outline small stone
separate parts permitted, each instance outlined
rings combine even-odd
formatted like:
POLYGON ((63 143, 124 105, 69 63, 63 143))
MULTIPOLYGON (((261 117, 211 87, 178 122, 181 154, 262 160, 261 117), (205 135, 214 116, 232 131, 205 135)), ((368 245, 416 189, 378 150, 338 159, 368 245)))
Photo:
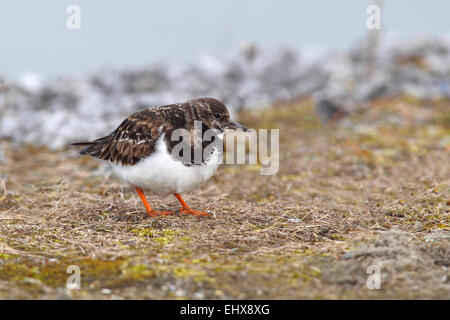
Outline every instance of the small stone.
POLYGON ((111 290, 107 288, 103 288, 102 290, 101 288, 101 293, 104 294, 108 295, 111 294, 111 290))
POLYGON ((178 289, 175 293, 175 294, 177 297, 181 297, 185 296, 185 291, 181 289, 178 289))
POLYGON ((194 294, 194 298, 197 299, 204 299, 204 293, 200 292, 197 292, 194 294))
POLYGON ((355 256, 355 253, 352 251, 348 251, 350 252, 346 252, 342 257, 344 259, 349 259, 355 256))

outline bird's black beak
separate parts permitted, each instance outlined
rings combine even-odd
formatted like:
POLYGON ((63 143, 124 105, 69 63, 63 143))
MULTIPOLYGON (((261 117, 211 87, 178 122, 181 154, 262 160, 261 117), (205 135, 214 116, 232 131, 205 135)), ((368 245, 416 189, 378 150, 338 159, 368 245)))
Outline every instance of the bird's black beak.
POLYGON ((232 121, 226 124, 221 128, 226 129, 231 129, 236 130, 241 129, 245 132, 250 130, 249 129, 241 124, 238 123, 234 121, 232 121))

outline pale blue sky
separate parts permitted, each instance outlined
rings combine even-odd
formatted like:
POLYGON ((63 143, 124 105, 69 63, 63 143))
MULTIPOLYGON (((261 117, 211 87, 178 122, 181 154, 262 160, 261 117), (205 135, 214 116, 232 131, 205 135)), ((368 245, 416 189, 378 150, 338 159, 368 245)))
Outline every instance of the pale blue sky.
MULTIPOLYGON (((108 66, 119 68, 130 66, 139 66, 161 61, 178 63, 191 62, 205 52, 228 54, 236 53, 243 42, 253 42, 270 47, 282 45, 300 49, 315 46, 331 48, 345 48, 366 34, 366 7, 375 1, 365 0, 281 0, 277 1, 261 0, 192 0, 188 1, 88 0, 3 0, 0 4, 0 74, 10 78, 18 78, 22 73, 31 71, 50 77, 68 74, 78 75, 108 66), (66 27, 66 7, 72 3, 81 7, 81 30, 69 31, 66 27)), ((448 15, 450 11, 450 1, 442 0, 413 1, 407 0, 383 0, 383 31, 395 32, 402 36, 409 37, 421 33, 442 35, 450 33, 450 25, 448 15)))

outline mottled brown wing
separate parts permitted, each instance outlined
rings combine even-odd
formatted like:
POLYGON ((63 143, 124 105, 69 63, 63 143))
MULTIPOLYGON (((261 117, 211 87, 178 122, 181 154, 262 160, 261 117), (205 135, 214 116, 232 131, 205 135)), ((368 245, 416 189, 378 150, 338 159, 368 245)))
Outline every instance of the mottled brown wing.
MULTIPOLYGON (((124 165, 134 165, 140 160, 150 155, 154 150, 156 142, 163 132, 171 128, 170 124, 161 117, 161 113, 156 109, 146 109, 133 114, 123 121, 117 129, 109 135, 84 145, 89 145, 80 152, 87 155, 101 159, 124 165)), ((77 144, 82 145, 83 143, 77 144)))

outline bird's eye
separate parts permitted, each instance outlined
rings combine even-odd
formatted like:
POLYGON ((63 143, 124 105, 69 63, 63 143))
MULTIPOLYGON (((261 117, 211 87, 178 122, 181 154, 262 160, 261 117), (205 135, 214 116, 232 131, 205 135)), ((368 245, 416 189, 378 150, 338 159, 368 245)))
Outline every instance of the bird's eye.
POLYGON ((213 117, 216 119, 220 119, 221 118, 221 114, 220 113, 217 113, 213 114, 213 117))

